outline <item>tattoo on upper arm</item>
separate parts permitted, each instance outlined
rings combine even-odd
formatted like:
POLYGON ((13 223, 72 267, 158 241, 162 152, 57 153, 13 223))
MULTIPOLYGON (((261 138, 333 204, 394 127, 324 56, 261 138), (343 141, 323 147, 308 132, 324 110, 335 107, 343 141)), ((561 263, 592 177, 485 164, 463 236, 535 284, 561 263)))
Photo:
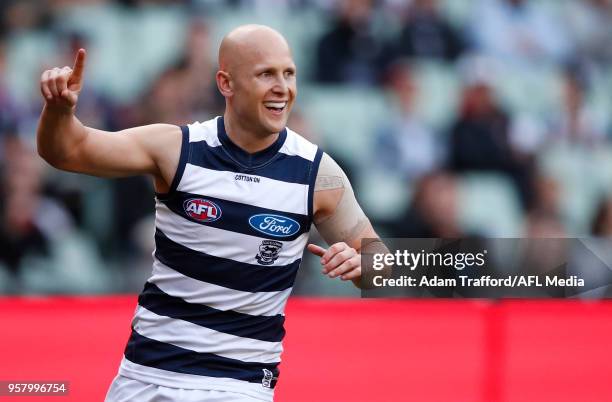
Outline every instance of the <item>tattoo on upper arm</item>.
POLYGON ((318 176, 316 179, 314 191, 318 191, 338 189, 344 188, 343 178, 339 176, 318 176))

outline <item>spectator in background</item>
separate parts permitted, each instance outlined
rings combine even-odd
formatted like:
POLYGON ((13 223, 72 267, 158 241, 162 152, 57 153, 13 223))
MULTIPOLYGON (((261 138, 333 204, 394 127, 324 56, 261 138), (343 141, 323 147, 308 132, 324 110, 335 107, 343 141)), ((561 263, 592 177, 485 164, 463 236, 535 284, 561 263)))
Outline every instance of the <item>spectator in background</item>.
POLYGON ((338 14, 329 31, 320 38, 317 45, 317 53, 315 71, 315 81, 327 84, 339 84, 343 83, 367 85, 376 84, 379 80, 379 68, 385 57, 384 45, 380 37, 373 32, 373 11, 372 0, 341 0, 339 5, 338 14))
POLYGON ((587 64, 593 64, 599 67, 604 67, 612 63, 612 47, 610 44, 610 38, 612 38, 612 1, 608 0, 586 0, 582 1, 573 1, 563 2, 564 11, 564 19, 566 23, 566 27, 576 45, 576 57, 587 64))
POLYGON ((561 62, 566 58, 572 49, 569 39, 564 30, 558 23, 558 19, 539 3, 531 0, 481 0, 479 4, 473 8, 474 12, 471 23, 474 44, 477 50, 491 56, 500 58, 507 62, 525 63, 546 61, 561 62))
MULTIPOLYGON (((561 201, 561 190, 559 182, 553 177, 541 174, 534 178, 534 194, 532 204, 530 205, 525 218, 524 227, 524 236, 528 238, 563 238, 567 236, 565 225, 563 224, 560 201, 561 201)), ((537 255, 537 245, 534 251, 537 255)))
POLYGON ((5 140, 8 137, 15 135, 17 130, 17 108, 10 96, 6 83, 6 75, 5 71, 6 59, 6 45, 0 38, 0 166, 4 158, 4 152, 3 147, 5 140))
POLYGON ((301 136, 312 142, 317 144, 322 145, 324 140, 320 132, 314 129, 307 118, 302 111, 298 107, 294 107, 290 116, 288 120, 287 126, 290 127, 294 131, 299 132, 301 136))
POLYGON ((582 73, 579 69, 570 67, 566 69, 563 79, 563 99, 562 109, 558 111, 551 121, 550 136, 550 141, 561 141, 574 144, 595 145, 605 140, 606 130, 604 120, 591 108, 586 103, 586 96, 587 82, 586 75, 582 73))
MULTIPOLYGON (((570 242, 566 239, 568 235, 564 226, 556 215, 538 211, 527 213, 523 238, 518 244, 522 245, 520 255, 520 262, 517 266, 520 272, 542 275, 542 274, 566 276, 568 272, 568 261, 571 257, 570 242)), ((542 296, 547 295, 559 298, 567 294, 565 288, 545 287, 537 290, 542 296)))
POLYGON ((210 58, 210 39, 208 25, 201 19, 194 16, 189 25, 182 55, 160 75, 151 85, 150 90, 142 96, 141 107, 138 113, 140 120, 131 123, 135 125, 149 124, 161 120, 174 124, 181 125, 198 119, 198 116, 208 116, 219 113, 222 109, 222 99, 219 95, 214 82, 214 63, 210 58))
POLYGON ((31 254, 49 256, 49 242, 48 235, 37 225, 38 221, 36 217, 37 205, 40 201, 40 177, 39 166, 33 156, 29 157, 22 143, 16 136, 4 138, 5 164, 2 173, 2 183, 0 229, 0 262, 4 264, 12 274, 17 275, 24 257, 31 254))
POLYGON ((529 209, 530 213, 536 213, 541 215, 561 217, 561 207, 560 203, 561 199, 561 187, 559 182, 553 177, 549 175, 539 174, 534 179, 534 193, 533 202, 529 209))
POLYGON ((186 95, 190 91, 189 86, 187 64, 181 63, 172 66, 164 71, 152 84, 149 90, 142 98, 141 103, 140 118, 142 119, 141 124, 151 124, 158 119, 163 119, 171 124, 180 125, 188 123, 191 112, 190 96, 186 95))
POLYGON ((205 120, 212 115, 222 114, 224 104, 224 100, 217 90, 214 77, 216 61, 211 60, 211 42, 209 26, 201 17, 193 17, 190 23, 187 36, 184 47, 184 54, 182 59, 179 64, 185 65, 186 84, 187 90, 183 95, 189 97, 189 109, 190 117, 188 121, 205 120))
POLYGON ((442 172, 434 172, 420 178, 416 184, 411 204, 402 216, 394 221, 388 228, 392 237, 453 238, 461 238, 464 234, 459 226, 458 211, 459 206, 458 195, 458 186, 456 178, 452 175, 442 172))
POLYGON ((592 222, 591 229, 591 233, 593 236, 605 238, 612 238, 612 196, 608 196, 601 201, 592 222))
POLYGON ((51 12, 49 2, 34 0, 6 0, 1 2, 0 7, 1 16, 0 25, 0 32, 5 31, 12 34, 25 32, 31 30, 50 27, 51 19, 51 12))
POLYGON ((461 55, 465 48, 463 39, 460 33, 453 28, 443 17, 439 11, 438 0, 413 0, 406 13, 400 35, 395 40, 392 46, 396 55, 400 57, 409 57, 441 60, 453 62, 461 55))
POLYGON ((524 207, 528 207, 531 203, 532 191, 530 162, 519 157, 514 151, 510 143, 509 132, 511 118, 494 97, 493 89, 490 83, 492 71, 487 70, 487 64, 482 64, 481 60, 475 59, 464 65, 466 74, 458 118, 451 126, 449 150, 449 168, 454 172, 477 171, 494 171, 508 175, 515 183, 524 207))
POLYGON ((391 119, 382 125, 376 134, 376 147, 378 151, 377 155, 382 154, 384 158, 377 157, 374 162, 388 172, 392 174, 398 174, 411 181, 438 168, 443 156, 442 144, 437 139, 434 132, 422 121, 415 112, 415 101, 418 94, 418 88, 408 62, 397 62, 389 70, 386 82, 386 87, 393 102, 392 107, 394 113, 391 119))
POLYGON ((50 257, 52 253, 50 249, 52 240, 60 237, 73 229, 73 222, 66 210, 53 200, 44 196, 42 192, 42 163, 33 150, 16 136, 4 139, 4 146, 6 154, 5 163, 2 173, 2 191, 0 197, 0 260, 14 275, 18 275, 24 258, 34 255, 50 257))

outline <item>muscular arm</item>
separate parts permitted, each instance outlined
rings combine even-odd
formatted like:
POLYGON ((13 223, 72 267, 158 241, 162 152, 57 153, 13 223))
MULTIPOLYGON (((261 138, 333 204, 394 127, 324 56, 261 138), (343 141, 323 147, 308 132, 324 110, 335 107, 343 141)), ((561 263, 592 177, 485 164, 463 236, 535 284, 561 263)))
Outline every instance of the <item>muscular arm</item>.
POLYGON ((45 71, 41 78, 41 91, 46 103, 41 114, 37 131, 37 146, 40 156, 53 166, 63 170, 100 176, 113 177, 141 174, 150 174, 154 176, 158 191, 163 191, 168 188, 177 165, 181 147, 181 132, 179 127, 161 124, 138 127, 112 133, 84 126, 75 115, 85 61, 85 51, 80 50, 75 63, 74 70, 67 67, 45 71))
MULTIPOLYGON (((319 232, 325 241, 331 245, 330 250, 334 254, 334 248, 339 249, 337 261, 341 259, 340 253, 344 253, 347 258, 350 254, 350 250, 340 251, 343 243, 357 252, 368 253, 387 252, 387 248, 383 244, 356 200, 352 187, 346 175, 335 161, 329 155, 323 154, 315 184, 314 205, 314 222, 319 232), (362 250, 362 239, 376 239, 366 244, 362 250)), ((346 274, 346 277, 351 279, 356 286, 360 287, 361 268, 353 275, 346 274)), ((333 275, 334 262, 333 258, 324 266, 329 266, 333 275)))
POLYGON ((78 119, 72 111, 58 110, 46 104, 41 115, 37 132, 38 153, 49 163, 58 169, 104 177, 116 177, 140 174, 150 174, 171 181, 172 172, 176 169, 181 143, 181 132, 179 127, 170 125, 158 124, 133 128, 113 133, 86 127, 78 119))
POLYGON ((314 207, 314 222, 320 234, 327 243, 345 242, 358 251, 361 238, 368 237, 378 237, 374 231, 368 219, 357 202, 351 185, 346 175, 335 161, 329 155, 323 154, 315 184, 314 207))

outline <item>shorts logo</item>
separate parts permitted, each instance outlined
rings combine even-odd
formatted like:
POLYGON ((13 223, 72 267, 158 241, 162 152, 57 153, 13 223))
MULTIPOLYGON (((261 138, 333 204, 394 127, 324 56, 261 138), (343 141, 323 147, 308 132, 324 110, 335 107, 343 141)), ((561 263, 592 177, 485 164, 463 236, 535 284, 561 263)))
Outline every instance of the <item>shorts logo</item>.
POLYGON ((249 225, 254 229, 265 234, 276 237, 288 237, 294 235, 300 230, 300 226, 298 222, 290 218, 281 215, 265 214, 259 214, 249 217, 249 225))
POLYGON ((222 213, 220 207, 215 203, 209 200, 201 198, 193 198, 185 201, 183 205, 186 214, 190 217, 201 222, 212 222, 218 220, 221 216, 222 213))
POLYGON ((272 371, 271 371, 267 369, 262 369, 264 373, 264 375, 262 381, 262 386, 266 388, 272 388, 272 381, 276 379, 273 375, 272 371))
POLYGON ((255 257, 258 263, 262 265, 270 265, 274 263, 278 258, 280 250, 284 244, 278 241, 272 240, 263 240, 259 248, 259 253, 255 257))

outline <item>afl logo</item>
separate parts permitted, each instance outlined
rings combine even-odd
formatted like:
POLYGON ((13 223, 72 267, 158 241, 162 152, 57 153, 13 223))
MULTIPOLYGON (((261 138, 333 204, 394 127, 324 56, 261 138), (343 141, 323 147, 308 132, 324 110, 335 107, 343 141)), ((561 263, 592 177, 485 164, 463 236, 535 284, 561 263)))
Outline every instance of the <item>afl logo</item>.
POLYGON ((300 230, 300 226, 298 222, 290 218, 284 216, 268 214, 259 214, 249 217, 249 223, 252 228, 262 233, 277 237, 288 237, 293 235, 300 230))
POLYGON ((185 201, 183 205, 186 214, 190 217, 201 222, 212 222, 218 220, 221 216, 222 213, 220 207, 215 203, 211 201, 205 199, 199 198, 193 198, 185 201))

